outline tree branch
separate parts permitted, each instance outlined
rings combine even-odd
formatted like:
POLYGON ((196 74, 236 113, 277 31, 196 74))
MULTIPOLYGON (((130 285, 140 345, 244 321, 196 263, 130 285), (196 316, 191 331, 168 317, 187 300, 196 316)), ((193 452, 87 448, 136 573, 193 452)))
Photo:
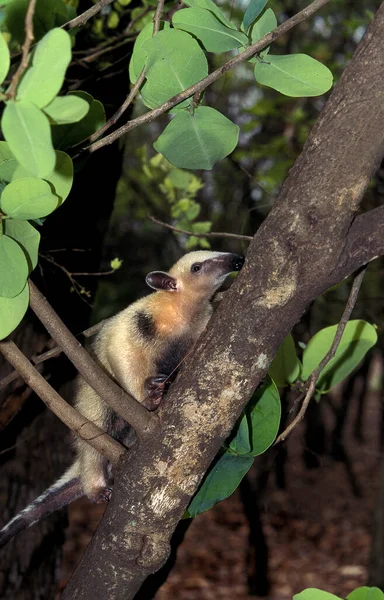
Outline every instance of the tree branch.
MULTIPOLYGON (((33 356, 30 360, 35 366, 42 363, 61 354, 63 350, 58 346, 57 346, 37 356, 33 356)), ((0 391, 19 377, 19 374, 17 370, 15 370, 1 380, 0 381, 0 391)), ((84 335, 86 338, 91 337, 97 333, 101 328, 104 322, 104 320, 83 331, 80 335, 84 335)))
POLYGON ((316 384, 320 374, 324 368, 334 356, 340 343, 343 334, 357 300, 358 294, 367 268, 366 265, 354 279, 350 294, 341 319, 338 325, 331 347, 316 369, 311 373, 305 386, 307 390, 301 407, 297 415, 282 433, 276 439, 275 444, 284 441, 295 427, 301 422, 304 417, 310 401, 315 391, 316 384))
POLYGON ((34 38, 33 29, 33 17, 35 9, 36 4, 36 0, 30 0, 29 3, 26 15, 25 24, 25 39, 22 48, 22 57, 18 68, 12 78, 11 84, 8 92, 5 96, 9 99, 13 99, 16 93, 17 87, 19 83, 21 77, 25 70, 28 66, 28 56, 31 45, 34 38))
MULTIPOLYGON (((110 119, 92 135, 88 138, 90 142, 93 142, 103 135, 107 130, 117 122, 127 109, 139 91, 142 84, 143 84, 145 77, 145 65, 144 65, 135 83, 132 87, 126 99, 123 103, 110 119)), ((153 22, 154 23, 152 36, 156 35, 160 28, 160 22, 162 13, 164 6, 164 0, 158 0, 156 11, 154 15, 153 22)))
POLYGON ((90 18, 91 18, 99 12, 105 7, 112 3, 115 0, 100 0, 96 4, 86 11, 80 15, 69 21, 62 26, 62 28, 71 29, 78 27, 84 26, 90 18))
POLYGON ((153 222, 159 225, 167 228, 177 233, 186 234, 184 235, 193 236, 199 238, 211 237, 222 238, 229 238, 242 240, 250 242, 254 237, 245 235, 222 232, 195 233, 190 231, 183 230, 161 221, 154 217, 155 216, 148 215, 148 218, 153 222))
POLYGON ((158 422, 156 415, 147 411, 145 407, 130 395, 122 390, 101 368, 85 350, 64 324, 34 284, 29 280, 30 294, 30 304, 32 309, 44 325, 52 337, 63 350, 85 380, 114 411, 133 427, 140 438, 144 438, 152 433, 158 422))
POLYGON ((124 453, 125 449, 116 441, 66 402, 51 386, 33 366, 12 341, 8 339, 0 342, 0 351, 9 362, 18 372, 25 381, 36 393, 53 413, 78 436, 88 443, 102 454, 115 465, 124 453))
POLYGON ((211 73, 203 79, 170 99, 158 107, 130 121, 115 131, 104 138, 84 148, 82 151, 94 152, 104 146, 112 143, 126 133, 138 126, 152 121, 182 101, 187 99, 196 93, 200 93, 220 77, 239 64, 244 62, 269 45, 288 31, 301 22, 305 20, 329 2, 329 0, 315 0, 310 5, 282 24, 274 30, 266 35, 260 40, 251 45, 242 52, 211 73))

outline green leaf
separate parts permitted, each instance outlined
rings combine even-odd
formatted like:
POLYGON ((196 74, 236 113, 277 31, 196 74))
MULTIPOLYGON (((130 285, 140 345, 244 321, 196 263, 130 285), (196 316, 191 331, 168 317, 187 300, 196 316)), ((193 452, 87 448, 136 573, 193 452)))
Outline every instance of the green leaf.
MULTIPOLYGON (((55 151, 56 159, 56 163, 52 172, 43 179, 51 185, 51 189, 60 201, 60 204, 66 199, 70 192, 73 182, 73 176, 74 172, 72 160, 68 154, 58 150, 55 151)), ((21 166, 17 166, 13 173, 12 181, 23 178, 32 176, 33 175, 21 166)))
POLYGON ((245 30, 248 30, 249 26, 255 21, 264 8, 267 3, 267 0, 251 0, 245 12, 242 24, 245 30))
MULTIPOLYGON (((129 65, 129 74, 131 83, 134 84, 141 72, 145 64, 147 59, 147 55, 142 48, 143 44, 148 40, 152 38, 153 30, 153 21, 147 23, 138 36, 135 42, 131 58, 129 65)), ((170 24, 167 22, 160 22, 164 30, 170 28, 170 24)))
POLYGON ((275 439, 279 428, 281 416, 281 404, 278 390, 274 382, 268 376, 264 383, 254 394, 245 411, 250 430, 252 450, 250 454, 254 457, 264 452, 271 446, 275 439))
MULTIPOLYGON (((73 8, 69 6, 67 7, 62 0, 37 0, 33 17, 33 26, 34 42, 38 42, 46 33, 55 27, 59 27, 65 23, 73 17, 73 8)), ((7 5, 5 16, 7 30, 12 34, 12 39, 22 44, 25 38, 25 21, 29 0, 13 0, 7 5)))
POLYGON ((194 114, 184 111, 174 117, 154 144, 156 151, 161 152, 169 162, 180 168, 197 169, 211 169, 215 163, 231 153, 237 145, 239 131, 239 127, 213 108, 203 106, 195 110, 194 114))
POLYGON ((13 218, 26 220, 38 218, 46 216, 52 212, 58 207, 59 203, 58 197, 52 193, 50 185, 41 179, 30 177, 25 177, 14 181, 7 185, 3 191, 0 201, 0 206, 2 211, 13 218))
MULTIPOLYGON (((273 10, 269 8, 264 13, 254 24, 251 30, 250 34, 251 38, 251 42, 254 43, 259 40, 263 38, 266 34, 274 30, 277 26, 277 20, 275 14, 273 10)), ((260 56, 263 57, 268 54, 270 47, 270 46, 261 51, 260 56)), ((247 62, 255 63, 260 62, 258 58, 254 57, 247 62)))
POLYGON ((27 260, 29 272, 30 272, 36 267, 38 259, 38 251, 40 239, 40 234, 27 220, 7 219, 3 221, 5 228, 5 234, 20 244, 27 260))
POLYGON ((309 588, 293 596, 293 600, 340 600, 340 598, 328 592, 324 591, 314 588, 309 588))
POLYGON ((0 297, 0 339, 4 339, 6 337, 15 329, 22 319, 28 307, 29 299, 29 288, 26 284, 21 293, 13 298, 0 297))
POLYGON ((201 209, 200 205, 196 202, 188 198, 181 199, 172 206, 171 212, 171 216, 177 219, 184 218, 191 221, 197 217, 201 209))
POLYGON ((246 35, 233 29, 228 27, 221 23, 215 15, 209 11, 201 8, 188 8, 177 11, 174 15, 172 20, 174 27, 190 33, 198 39, 202 44, 206 51, 211 52, 226 52, 231 50, 248 44, 248 39, 246 35))
POLYGON ((9 183, 11 180, 14 172, 18 165, 18 163, 15 157, 10 150, 7 142, 0 141, 0 182, 5 183, 9 183))
POLYGON ((257 82, 275 89, 285 95, 295 97, 308 97, 321 95, 328 91, 332 85, 332 75, 328 68, 313 58, 304 54, 283 55, 279 56, 269 54, 262 62, 257 62, 255 66, 254 73, 257 82))
POLYGON ((235 25, 228 19, 217 5, 211 0, 187 0, 183 3, 188 6, 194 8, 200 8, 208 10, 212 13, 223 23, 228 27, 232 28, 232 29, 236 30, 235 25))
POLYGON ((207 222, 200 221, 191 224, 191 231, 193 231, 193 233, 204 234, 210 232, 212 226, 212 222, 211 221, 207 222))
POLYGON ((88 104, 89 110, 85 116, 77 123, 69 125, 52 125, 52 131, 53 145, 57 148, 66 148, 78 144, 97 131, 105 122, 105 113, 104 108, 101 102, 95 99, 88 93, 80 91, 70 92, 68 96, 73 96, 85 100, 88 104))
POLYGON ((9 70, 10 64, 10 55, 9 51, 8 46, 1 32, 0 33, 0 84, 3 82, 9 70))
MULTIPOLYGON (((334 357, 325 367, 321 372, 316 385, 316 389, 324 393, 328 391, 334 386, 348 376, 364 357, 370 348, 374 346, 377 340, 377 336, 376 329, 370 324, 362 320, 353 320, 348 322, 334 357)), ((337 325, 323 329, 314 335, 309 342, 303 353, 303 363, 301 377, 303 381, 306 381, 310 375, 329 351, 336 333, 337 325)))
POLYGON ((43 177, 50 173, 53 169, 55 164, 55 155, 52 145, 50 127, 48 119, 34 104, 25 101, 16 103, 9 101, 5 108, 2 119, 2 130, 11 151, 17 160, 21 165, 35 176, 39 177, 43 177))
POLYGON ((358 588, 353 591, 347 596, 347 600, 384 600, 384 593, 379 588, 375 587, 368 587, 364 586, 358 588))
POLYGON ((0 296, 11 298, 15 297, 22 291, 25 286, 28 275, 28 267, 25 255, 18 243, 6 235, 0 235, 0 296))
POLYGON ((271 446, 275 439, 279 428, 281 416, 281 406, 279 394, 275 384, 269 376, 265 382, 254 394, 246 408, 243 415, 233 433, 228 448, 229 452, 244 455, 246 454, 253 457, 263 453, 271 446))
POLYGON ((296 381, 300 374, 300 362, 297 357, 294 343, 291 333, 285 339, 279 348, 269 368, 269 374, 278 387, 283 387, 296 381))
POLYGON ((47 106, 44 108, 44 112, 54 123, 59 125, 77 122, 84 118, 84 116, 88 113, 90 106, 87 101, 78 96, 71 95, 57 97, 47 106))
POLYGON ((236 456, 225 452, 217 461, 207 474, 200 488, 189 505, 187 511, 189 517, 194 517, 203 512, 208 510, 215 504, 231 495, 238 486, 245 474, 247 473, 253 462, 253 458, 249 456, 236 456))
POLYGON ((40 108, 47 106, 53 100, 60 90, 63 84, 66 70, 71 60, 71 39, 69 34, 62 29, 57 28, 52 30, 43 37, 36 47, 33 55, 32 66, 28 68, 19 85, 17 91, 17 100, 22 100, 31 102, 40 108))
MULTIPOLYGON (((144 103, 150 108, 154 108, 208 75, 208 64, 204 53, 197 41, 185 32, 173 29, 168 29, 159 32, 156 36, 148 40, 143 44, 142 49, 148 56, 146 68, 146 82, 142 88, 141 93, 144 103)), ((178 109, 188 106, 190 102, 188 99, 177 105, 178 109)), ((175 107, 171 110, 175 112, 175 107)))
POLYGON ((235 434, 228 447, 228 452, 237 455, 250 455, 252 449, 251 445, 250 434, 247 416, 243 412, 243 415, 240 419, 236 428, 235 434))

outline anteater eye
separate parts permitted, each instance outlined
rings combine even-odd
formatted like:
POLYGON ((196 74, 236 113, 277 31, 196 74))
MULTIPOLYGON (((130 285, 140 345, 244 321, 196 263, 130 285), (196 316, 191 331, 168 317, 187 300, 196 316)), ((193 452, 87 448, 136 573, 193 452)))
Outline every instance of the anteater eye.
POLYGON ((201 270, 202 266, 202 264, 200 263, 194 263, 191 267, 191 272, 197 272, 201 270))

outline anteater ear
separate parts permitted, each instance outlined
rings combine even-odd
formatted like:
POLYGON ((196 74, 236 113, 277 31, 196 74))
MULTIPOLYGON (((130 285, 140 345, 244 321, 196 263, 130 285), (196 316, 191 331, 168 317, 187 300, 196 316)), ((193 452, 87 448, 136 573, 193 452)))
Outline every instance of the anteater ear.
POLYGON ((146 277, 146 283, 152 288, 156 290, 163 290, 172 292, 177 291, 177 280, 165 272, 159 271, 155 271, 149 273, 146 277))

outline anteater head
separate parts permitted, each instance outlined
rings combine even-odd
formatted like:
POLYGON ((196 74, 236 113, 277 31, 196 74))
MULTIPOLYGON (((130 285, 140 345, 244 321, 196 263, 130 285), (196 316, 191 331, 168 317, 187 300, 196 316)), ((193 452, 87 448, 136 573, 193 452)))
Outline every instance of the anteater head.
POLYGON ((196 251, 185 255, 172 267, 168 273, 157 271, 149 273, 146 278, 147 284, 154 289, 172 292, 188 292, 200 295, 203 297, 211 297, 215 291, 219 288, 229 273, 240 270, 244 262, 244 258, 238 254, 207 251, 196 251))

